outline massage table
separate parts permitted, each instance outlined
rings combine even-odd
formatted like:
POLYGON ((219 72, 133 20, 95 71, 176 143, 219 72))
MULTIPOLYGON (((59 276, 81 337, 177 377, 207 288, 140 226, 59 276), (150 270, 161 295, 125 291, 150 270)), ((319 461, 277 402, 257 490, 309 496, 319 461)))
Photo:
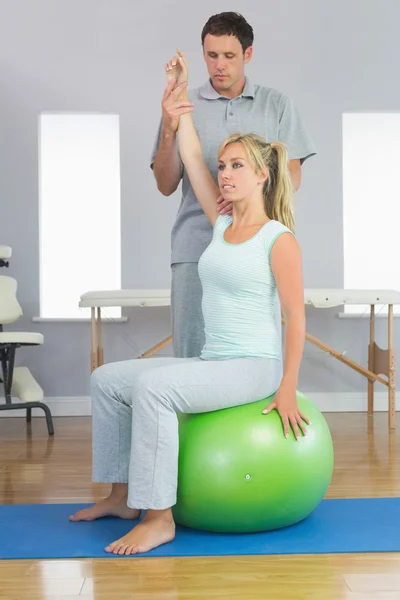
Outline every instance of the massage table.
MULTIPOLYGON (((304 297, 305 304, 317 308, 330 308, 345 305, 369 305, 369 321, 370 337, 368 349, 368 364, 367 368, 357 363, 312 335, 306 333, 306 340, 367 378, 368 382, 368 415, 372 416, 374 409, 374 382, 379 382, 388 388, 388 418, 390 431, 395 430, 395 356, 393 342, 393 306, 400 303, 400 292, 391 290, 317 289, 306 289, 304 297), (388 336, 387 350, 380 348, 375 341, 375 305, 388 306, 387 316, 388 336)), ((170 289, 150 289, 146 290, 122 289, 120 290, 92 291, 84 293, 80 298, 79 307, 91 309, 91 372, 104 363, 104 355, 102 343, 102 308, 111 307, 139 307, 170 306, 170 289)), ((158 352, 171 342, 171 335, 151 348, 136 358, 147 358, 158 352)))

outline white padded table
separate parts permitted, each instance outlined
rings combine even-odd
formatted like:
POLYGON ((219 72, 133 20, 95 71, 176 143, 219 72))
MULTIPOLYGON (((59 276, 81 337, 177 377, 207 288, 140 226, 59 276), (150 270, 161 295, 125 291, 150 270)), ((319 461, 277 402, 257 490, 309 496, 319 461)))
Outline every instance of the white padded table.
POLYGON ((162 306, 170 306, 170 289, 146 289, 142 290, 138 289, 122 289, 120 290, 92 291, 84 293, 80 298, 79 307, 127 307, 162 306))
MULTIPOLYGON (((305 304, 318 308, 330 308, 343 305, 370 305, 370 340, 368 348, 368 369, 362 366, 310 334, 306 333, 306 339, 311 343, 334 357, 368 379, 368 414, 372 416, 374 408, 374 383, 378 382, 388 387, 388 408, 389 430, 395 430, 395 356, 393 342, 393 306, 400 303, 400 292, 393 290, 376 290, 330 289, 319 288, 305 290, 304 298, 305 304), (375 342, 375 305, 387 305, 388 345, 386 350, 379 348, 375 342)), ((137 307, 170 306, 170 289, 153 289, 145 290, 123 289, 121 290, 90 291, 83 294, 80 299, 79 307, 91 307, 91 331, 92 337, 91 360, 91 371, 104 363, 104 356, 102 344, 101 317, 101 307, 137 307)), ((170 335, 137 358, 149 357, 173 341, 170 335)))

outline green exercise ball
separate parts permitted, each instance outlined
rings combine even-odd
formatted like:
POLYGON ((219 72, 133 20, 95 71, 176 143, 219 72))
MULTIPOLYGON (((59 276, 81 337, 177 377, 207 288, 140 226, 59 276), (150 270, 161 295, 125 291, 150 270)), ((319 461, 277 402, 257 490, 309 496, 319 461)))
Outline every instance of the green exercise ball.
POLYGON ((255 532, 272 530, 292 525, 306 518, 319 504, 326 492, 332 477, 334 457, 332 438, 326 420, 318 408, 299 391, 297 395, 299 408, 311 421, 306 434, 297 441, 291 429, 288 439, 284 437, 281 418, 276 410, 266 415, 261 413, 273 400, 274 396, 249 404, 203 414, 183 415, 179 416, 179 455, 177 503, 173 510, 176 522, 187 527, 217 532, 255 532))

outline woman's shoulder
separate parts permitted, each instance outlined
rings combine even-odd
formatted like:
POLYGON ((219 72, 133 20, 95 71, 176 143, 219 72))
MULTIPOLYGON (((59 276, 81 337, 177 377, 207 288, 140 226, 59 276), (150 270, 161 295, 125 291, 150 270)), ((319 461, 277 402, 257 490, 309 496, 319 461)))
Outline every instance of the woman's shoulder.
POLYGON ((264 239, 265 247, 269 255, 271 251, 272 247, 277 239, 284 233, 288 233, 294 236, 293 232, 289 228, 278 221, 274 220, 270 220, 267 225, 264 229, 263 233, 264 233, 263 237, 264 239))
POLYGON ((290 229, 278 221, 271 219, 262 227, 263 240, 269 241, 282 233, 288 232, 289 233, 294 233, 290 229))
POLYGON ((272 219, 269 221, 270 227, 270 229, 274 231, 284 231, 291 232, 291 230, 286 226, 279 221, 272 219))

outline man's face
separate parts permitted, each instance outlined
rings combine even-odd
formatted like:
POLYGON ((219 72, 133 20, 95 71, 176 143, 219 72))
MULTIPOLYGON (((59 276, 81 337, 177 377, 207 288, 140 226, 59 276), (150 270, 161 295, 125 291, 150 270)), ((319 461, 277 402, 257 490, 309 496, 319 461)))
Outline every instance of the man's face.
POLYGON ((214 36, 207 34, 204 40, 203 48, 203 52, 207 67, 208 72, 213 86, 221 95, 237 85, 243 84, 245 63, 246 64, 250 61, 252 54, 252 47, 249 47, 244 53, 241 45, 239 41, 236 37, 227 35, 221 36, 214 36))

